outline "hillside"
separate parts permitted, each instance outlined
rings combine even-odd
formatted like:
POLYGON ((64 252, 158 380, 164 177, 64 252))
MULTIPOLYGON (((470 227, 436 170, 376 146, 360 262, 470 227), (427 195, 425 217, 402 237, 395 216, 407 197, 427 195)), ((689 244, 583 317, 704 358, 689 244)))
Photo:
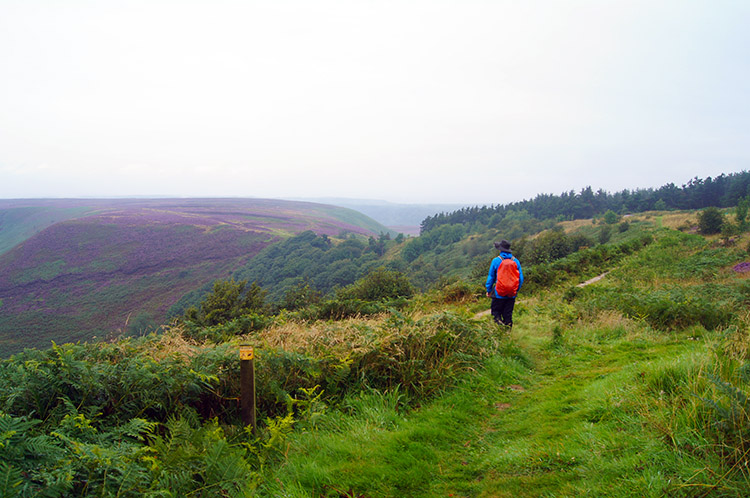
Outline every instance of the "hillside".
MULTIPOLYGON (((370 305, 346 319, 313 319, 316 306, 261 319, 252 313, 206 327, 187 320, 158 335, 106 343, 57 346, 46 350, 30 350, 0 362, 0 438, 0 494, 10 497, 45 496, 141 496, 146 495, 365 498, 369 497, 704 496, 749 496, 750 478, 747 469, 750 380, 746 372, 750 342, 750 234, 745 230, 731 241, 670 229, 695 213, 642 214, 619 240, 579 249, 553 261, 525 265, 528 281, 519 296, 513 330, 498 329, 484 313, 488 306, 479 281, 451 281, 412 297, 394 288, 387 272, 374 273, 338 294, 327 306, 370 305), (238 345, 254 345, 259 426, 257 435, 242 427, 237 400, 240 392, 238 345), (584 287, 579 285, 606 272, 606 276, 584 287)), ((535 240, 601 228, 590 220, 536 235, 535 240)), ((231 303, 211 300, 217 311, 231 303)))
MULTIPOLYGON (((344 498, 462 496, 466 497, 613 496, 741 497, 750 495, 750 478, 745 463, 750 452, 750 315, 750 198, 743 197, 734 208, 616 214, 610 210, 593 219, 536 219, 527 212, 512 210, 468 223, 440 223, 417 237, 338 237, 307 230, 260 249, 255 264, 239 265, 227 276, 263 282, 271 292, 228 279, 202 289, 173 325, 146 336, 25 350, 0 363, 0 497, 77 496, 309 497, 344 498), (526 279, 516 302, 513 329, 499 328, 486 313, 489 305, 483 287, 495 240, 507 237, 523 264, 526 279), (238 346, 253 346, 258 429, 243 426, 238 346)), ((29 265, 15 277, 31 275, 36 283, 68 266, 29 265)), ((160 249, 166 259, 181 257, 173 247, 185 242, 171 242, 160 249)), ((216 236, 233 231, 204 222, 202 232, 216 236)), ((109 251, 101 239, 91 237, 92 254, 109 251)), ((195 249, 233 248, 231 238, 195 249)), ((86 244, 80 245, 80 266, 90 272, 86 244)), ((32 244, 34 236, 1 258, 32 244)), ((117 232, 134 229, 129 220, 117 232)))
POLYGON ((0 200, 0 255, 46 228, 56 223, 83 216, 94 211, 96 207, 84 206, 77 206, 73 202, 55 206, 43 201, 32 203, 25 202, 21 203, 5 200, 0 200))
POLYGON ((387 232, 386 228, 361 214, 347 209, 308 203, 251 199, 179 199, 129 200, 86 200, 0 201, 0 247, 14 246, 0 255, 0 353, 7 354, 29 346, 45 347, 52 340, 62 342, 139 332, 162 323, 167 318, 167 311, 181 296, 214 280, 228 277, 234 269, 246 265, 251 258, 269 244, 308 230, 333 237, 349 234, 374 235, 387 232))

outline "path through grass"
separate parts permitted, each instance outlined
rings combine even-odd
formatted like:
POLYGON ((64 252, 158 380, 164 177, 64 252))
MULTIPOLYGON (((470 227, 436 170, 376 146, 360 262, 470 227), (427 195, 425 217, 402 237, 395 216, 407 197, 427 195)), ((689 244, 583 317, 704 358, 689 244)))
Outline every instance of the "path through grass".
MULTIPOLYGON (((545 338, 539 336, 540 328, 523 330, 519 339, 535 357, 535 367, 523 391, 507 386, 500 386, 493 416, 486 419, 478 443, 484 450, 464 464, 473 468, 477 477, 474 481, 445 482, 437 486, 432 496, 635 496, 661 496, 672 488, 673 478, 685 471, 683 457, 670 451, 660 436, 652 431, 641 417, 639 395, 648 374, 654 366, 703 349, 703 343, 628 336, 624 329, 587 330, 588 337, 570 338, 557 348, 551 345, 551 334, 545 338)), ((571 329, 568 335, 584 332, 571 329)))
POLYGON ((443 396, 418 409, 403 413, 398 396, 373 393, 350 402, 346 414, 332 411, 323 417, 317 430, 294 436, 285 461, 264 492, 272 496, 402 497, 649 496, 682 495, 682 484, 702 468, 700 462, 669 446, 667 436, 655 430, 642 401, 652 371, 686 356, 702 355, 707 346, 702 342, 656 334, 638 326, 618 324, 573 328, 553 336, 553 324, 537 317, 533 323, 525 319, 515 328, 504 352, 488 362, 485 370, 468 377, 443 396))

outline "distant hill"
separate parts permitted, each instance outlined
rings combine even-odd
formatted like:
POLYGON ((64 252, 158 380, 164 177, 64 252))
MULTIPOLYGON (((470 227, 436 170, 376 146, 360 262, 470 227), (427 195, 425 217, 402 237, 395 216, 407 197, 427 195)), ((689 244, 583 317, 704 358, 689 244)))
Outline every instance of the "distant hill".
POLYGON ((360 212, 386 226, 396 233, 403 233, 409 235, 418 235, 421 222, 426 218, 441 213, 449 213, 470 206, 466 204, 404 204, 378 200, 335 198, 317 198, 305 200, 349 208, 360 212))
POLYGON ((136 332, 159 324, 165 319, 168 308, 187 292, 220 278, 226 278, 269 244, 307 230, 335 237, 350 233, 368 236, 386 232, 387 228, 359 213, 348 209, 311 203, 256 199, 119 199, 111 200, 0 200, 0 354, 7 354, 29 346, 48 346, 50 340, 61 341, 85 340, 97 336, 136 332))

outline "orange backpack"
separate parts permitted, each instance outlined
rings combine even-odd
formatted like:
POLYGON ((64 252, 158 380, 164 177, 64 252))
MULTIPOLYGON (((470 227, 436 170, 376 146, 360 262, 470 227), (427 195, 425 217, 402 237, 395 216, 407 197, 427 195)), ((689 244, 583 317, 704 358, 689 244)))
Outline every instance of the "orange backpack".
POLYGON ((495 285, 498 296, 505 297, 512 297, 517 294, 520 280, 518 267, 512 258, 506 258, 508 259, 503 259, 497 271, 496 287, 495 285))

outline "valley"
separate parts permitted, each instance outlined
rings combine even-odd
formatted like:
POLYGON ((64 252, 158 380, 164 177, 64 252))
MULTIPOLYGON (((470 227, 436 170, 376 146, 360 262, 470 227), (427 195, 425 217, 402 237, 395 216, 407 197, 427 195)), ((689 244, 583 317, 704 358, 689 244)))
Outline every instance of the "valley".
POLYGON ((16 245, 0 255, 0 355, 16 352, 25 347, 47 347, 51 341, 65 342, 139 334, 152 330, 167 321, 169 308, 185 294, 215 280, 229 277, 234 270, 245 265, 269 244, 308 230, 327 236, 356 235, 363 237, 388 232, 386 228, 358 213, 345 209, 307 203, 263 200, 203 199, 163 200, 91 200, 0 201, 0 241, 16 241, 16 245), (19 243, 20 234, 26 235, 19 243))

